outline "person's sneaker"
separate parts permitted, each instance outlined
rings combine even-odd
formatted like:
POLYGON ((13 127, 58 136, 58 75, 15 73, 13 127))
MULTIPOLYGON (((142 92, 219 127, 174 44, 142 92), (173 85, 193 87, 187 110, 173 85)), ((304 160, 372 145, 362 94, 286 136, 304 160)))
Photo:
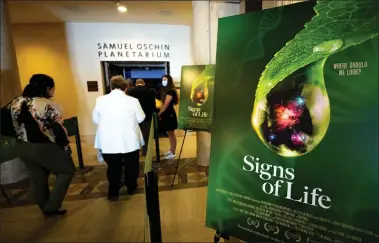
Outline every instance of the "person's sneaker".
POLYGON ((165 160, 173 159, 177 156, 174 154, 173 155, 170 151, 170 153, 162 158, 165 160))
POLYGON ((162 156, 167 156, 173 153, 170 151, 168 151, 164 153, 163 152, 162 156))

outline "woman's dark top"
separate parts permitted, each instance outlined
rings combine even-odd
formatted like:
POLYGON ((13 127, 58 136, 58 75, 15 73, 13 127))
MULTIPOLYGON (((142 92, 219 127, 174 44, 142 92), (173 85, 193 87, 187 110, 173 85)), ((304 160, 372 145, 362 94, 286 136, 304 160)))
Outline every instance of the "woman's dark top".
POLYGON ((162 130, 165 131, 173 131, 177 129, 178 127, 177 116, 174 107, 177 102, 178 102, 178 98, 177 94, 175 90, 170 90, 166 93, 165 97, 168 95, 172 96, 172 101, 171 99, 170 103, 166 109, 161 115, 161 121, 160 125, 162 130))

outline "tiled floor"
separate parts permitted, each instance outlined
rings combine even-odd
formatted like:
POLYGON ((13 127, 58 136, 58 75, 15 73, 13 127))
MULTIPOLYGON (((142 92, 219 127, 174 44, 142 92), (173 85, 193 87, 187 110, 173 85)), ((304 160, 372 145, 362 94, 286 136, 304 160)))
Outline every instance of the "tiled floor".
MULTIPOLYGON (((96 151, 93 147, 94 143, 94 136, 83 136, 81 140, 82 144, 83 158, 85 166, 94 166, 99 165, 97 160, 96 151)), ((196 158, 196 133, 192 132, 188 132, 184 144, 181 158, 196 158)), ((169 143, 167 138, 160 138, 159 141, 160 153, 165 152, 169 150, 169 143)), ((177 143, 176 154, 179 155, 180 149, 183 141, 184 135, 183 131, 177 130, 177 143)), ((73 157, 76 164, 78 165, 78 159, 76 150, 76 146, 74 142, 72 142, 71 145, 73 153, 73 157)), ((143 158, 140 159, 143 161, 143 158)))
MULTIPOLYGON (((106 166, 98 164, 96 157, 96 151, 92 148, 93 138, 82 138, 82 146, 85 165, 95 166, 92 172, 82 175, 77 173, 70 187, 63 207, 69 210, 69 214, 61 218, 44 219, 33 202, 26 185, 22 187, 7 190, 14 204, 11 208, 0 195, 0 242, 149 242, 149 238, 145 220, 146 207, 145 198, 143 193, 144 179, 142 175, 139 179, 139 188, 137 194, 131 196, 125 195, 125 190, 119 202, 109 202, 104 198, 107 191, 107 181, 105 175, 106 166)), ((196 164, 195 158, 196 150, 196 135, 188 134, 184 146, 177 177, 173 188, 171 185, 175 171, 177 160, 169 161, 163 161, 158 171, 159 179, 159 194, 162 235, 164 242, 213 242, 214 231, 205 227, 206 193, 207 177, 196 164)), ((161 151, 167 151, 169 146, 166 138, 161 138, 160 143, 161 151)), ((183 137, 179 137, 177 151, 179 152, 183 137)), ((143 158, 140 165, 143 166, 143 158)))
MULTIPOLYGON (((182 153, 182 158, 178 164, 178 159, 167 161, 163 161, 155 166, 159 176, 158 185, 161 191, 167 190, 207 186, 207 178, 204 172, 200 170, 195 161, 196 145, 196 137, 190 134, 186 138, 182 153), (176 165, 179 165, 177 175, 174 182, 175 187, 171 187, 176 170, 176 165)), ((108 183, 106 177, 106 164, 101 164, 97 161, 96 150, 93 149, 93 137, 84 137, 82 140, 82 148, 84 161, 84 165, 93 166, 93 170, 85 174, 77 173, 72 182, 68 191, 66 199, 68 201, 83 200, 104 197, 107 195, 107 191, 108 183)), ((17 206, 21 206, 33 204, 33 199, 29 189, 31 184, 27 181, 25 181, 15 185, 5 186, 6 191, 12 202, 12 207, 17 206)), ((144 164, 144 157, 140 158, 140 170, 139 187, 136 193, 144 193, 144 176, 143 172, 144 164)), ((160 138, 160 145, 161 151, 167 151, 169 146, 167 138, 160 138)), ((0 207, 11 207, 2 195, 0 197, 0 207)), ((78 162, 75 143, 72 143, 73 157, 78 166, 78 162)), ((181 143, 183 139, 179 131, 178 142, 178 150, 177 154, 179 154, 181 143)), ((124 187, 120 193, 126 194, 126 188, 124 187)), ((50 179, 51 186, 54 181, 53 175, 50 179)))
MULTIPOLYGON (((194 160, 188 159, 181 159, 179 165, 178 172, 173 185, 172 184, 176 169, 177 161, 163 161, 157 170, 158 174, 158 186, 160 191, 176 190, 186 188, 203 187, 207 185, 207 177, 204 172, 199 171, 194 160)), ((85 200, 106 197, 108 188, 108 183, 106 177, 106 166, 97 165, 91 172, 83 175, 78 173, 74 178, 70 186, 65 200, 68 201, 85 200)), ((12 202, 12 206, 8 204, 4 197, 0 197, 0 208, 6 208, 20 206, 30 205, 34 204, 33 198, 30 192, 30 182, 26 181, 23 183, 19 183, 18 185, 5 187, 7 195, 9 196, 12 202)), ((143 163, 140 163, 141 167, 141 173, 138 181, 139 187, 136 193, 139 194, 144 194, 144 186, 143 163)), ((126 189, 124 186, 121 191, 121 195, 126 195, 127 193, 126 189)), ((54 181, 54 177, 50 177, 50 184, 52 185, 54 181)))
MULTIPOLYGON (((17 207, 8 209, 0 209, 0 242, 4 243, 11 242, 150 242, 145 224, 145 199, 143 193, 131 196, 126 196, 117 202, 109 202, 103 198, 65 202, 64 207, 68 210, 68 214, 63 217, 44 219, 41 215, 36 206, 17 207)), ((206 193, 206 187, 159 192, 162 236, 164 242, 213 242, 214 230, 205 227, 206 193)))

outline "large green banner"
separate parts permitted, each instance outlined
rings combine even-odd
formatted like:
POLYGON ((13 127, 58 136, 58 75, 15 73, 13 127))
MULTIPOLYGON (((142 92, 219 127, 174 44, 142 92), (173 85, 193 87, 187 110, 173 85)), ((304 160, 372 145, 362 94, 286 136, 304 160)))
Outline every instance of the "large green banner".
POLYGON ((203 131, 210 131, 212 121, 213 111, 214 86, 215 72, 215 65, 195 65, 191 66, 183 66, 181 76, 180 96, 179 113, 179 128, 184 130, 203 131))
POLYGON ((207 226, 226 234, 250 242, 379 242, 378 133, 378 38, 379 0, 320 0, 316 2, 307 2, 220 19, 218 34, 216 78, 214 104, 217 109, 213 116, 210 171, 207 212, 207 226))

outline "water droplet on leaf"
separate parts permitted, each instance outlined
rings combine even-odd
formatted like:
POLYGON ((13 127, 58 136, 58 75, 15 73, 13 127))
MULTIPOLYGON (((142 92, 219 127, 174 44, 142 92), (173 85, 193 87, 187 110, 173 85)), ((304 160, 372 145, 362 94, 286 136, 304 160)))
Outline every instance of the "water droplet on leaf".
POLYGON ((209 80, 210 82, 210 77, 205 77, 203 81, 197 83, 194 83, 191 89, 191 100, 198 106, 202 106, 207 100, 209 95, 208 84, 209 80))
POLYGON ((257 101, 254 107, 252 119, 252 124, 259 137, 266 146, 273 151, 285 157, 294 157, 303 155, 311 151, 321 142, 327 131, 330 120, 330 107, 329 100, 325 85, 323 71, 325 58, 300 69, 276 85, 267 95, 263 100, 257 101))
POLYGON ((327 54, 332 53, 338 50, 343 47, 344 42, 340 39, 335 40, 327 41, 326 41, 319 44, 314 47, 313 50, 314 53, 327 54))

